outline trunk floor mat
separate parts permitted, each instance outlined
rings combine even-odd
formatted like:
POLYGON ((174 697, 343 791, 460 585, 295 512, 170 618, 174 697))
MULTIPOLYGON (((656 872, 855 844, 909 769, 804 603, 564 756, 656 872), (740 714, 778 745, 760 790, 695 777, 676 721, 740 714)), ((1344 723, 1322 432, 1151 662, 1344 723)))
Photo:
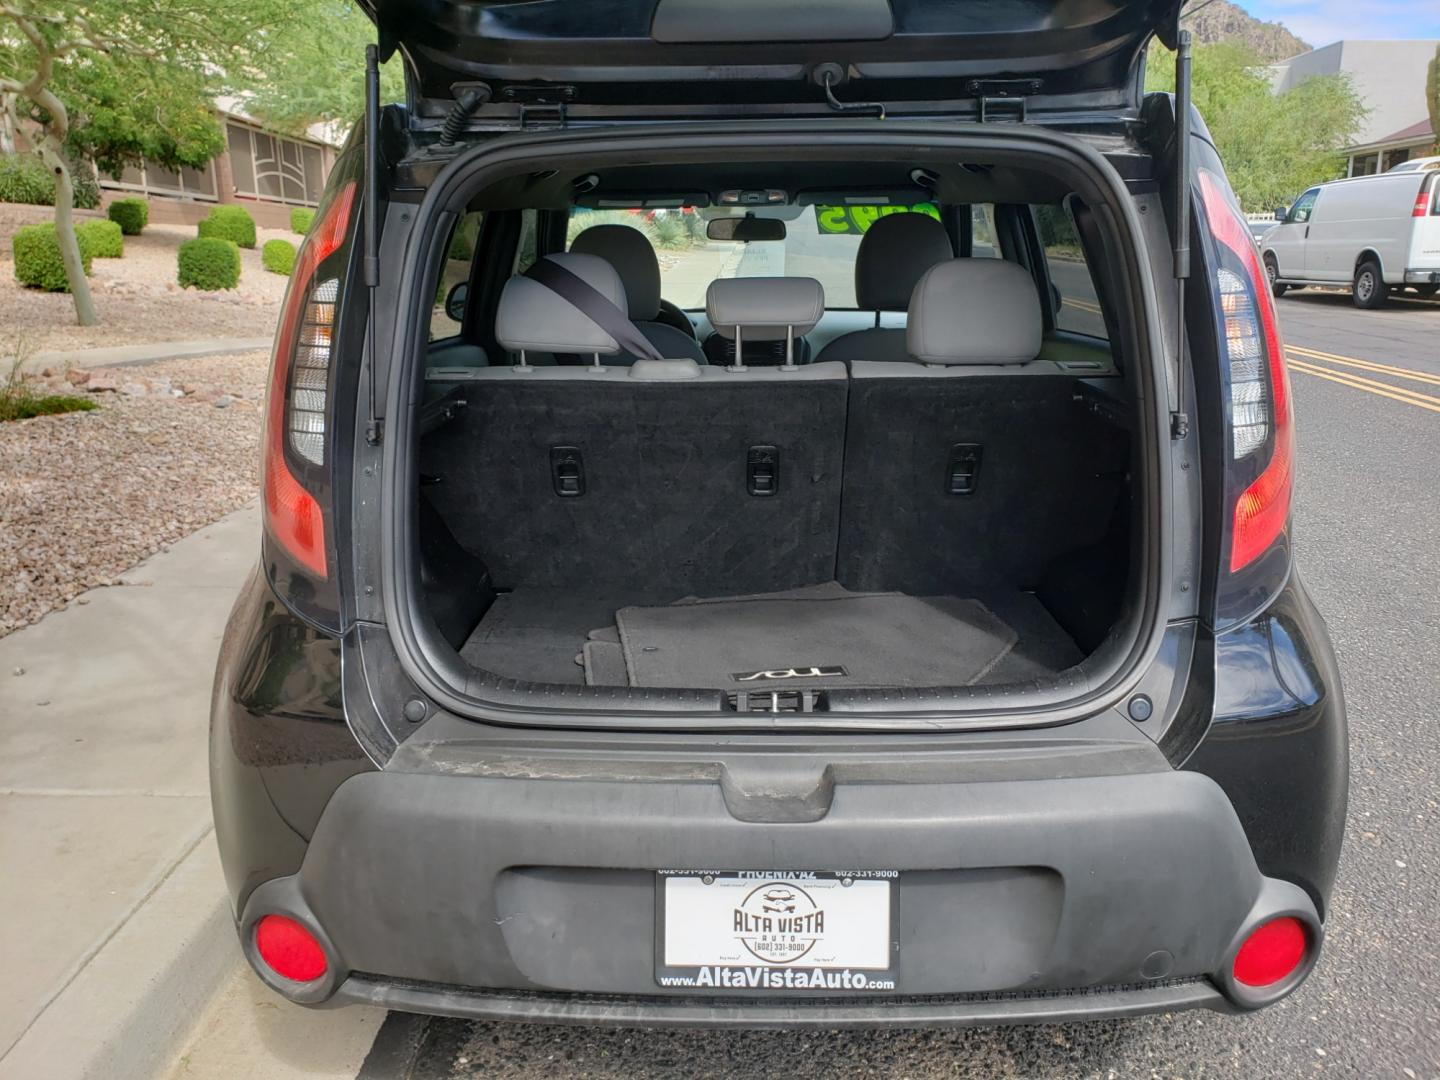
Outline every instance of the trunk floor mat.
POLYGON ((625 607, 616 612, 616 622, 631 684, 640 687, 745 689, 970 685, 989 673, 1016 645, 1017 633, 977 600, 948 597, 916 597, 895 593, 851 593, 831 584, 812 589, 729 599, 689 600, 661 607, 625 607))
MULTIPOLYGON (((697 603, 693 598, 668 604, 674 596, 639 596, 635 590, 529 589, 501 594, 459 652, 469 665, 510 678, 564 685, 630 685, 630 679, 615 621, 618 609, 654 605, 688 607, 697 603)), ((992 685, 1051 675, 1080 661, 1084 656, 1032 593, 1008 592, 982 596, 980 603, 1019 636, 1016 642, 976 683, 992 685)), ((834 582, 756 598, 774 600, 792 597, 811 599, 899 595, 849 593, 834 582)), ((747 669, 717 667, 724 680, 715 684, 730 689, 746 686, 729 681, 729 675, 747 669)), ((755 689, 766 683, 773 689, 780 684, 766 680, 754 680, 755 689)), ((814 664, 832 663, 830 658, 815 656, 814 664)), ((799 680, 791 685, 816 685, 809 680, 799 680)), ((958 673, 951 667, 949 685, 958 673)), ((936 645, 932 641, 920 643, 928 649, 936 645)), ((807 658, 798 658, 796 663, 809 664, 807 658)), ((942 605, 951 598, 937 598, 942 605)))

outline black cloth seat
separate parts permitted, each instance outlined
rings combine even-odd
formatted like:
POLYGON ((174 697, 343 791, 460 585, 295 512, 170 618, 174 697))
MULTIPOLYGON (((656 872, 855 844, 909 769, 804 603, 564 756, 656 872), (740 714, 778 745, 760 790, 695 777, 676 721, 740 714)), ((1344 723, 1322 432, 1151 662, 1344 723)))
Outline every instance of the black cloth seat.
POLYGON ((826 345, 816 359, 822 361, 872 361, 903 362, 912 359, 907 351, 905 329, 878 326, 881 312, 906 312, 916 285, 930 268, 955 256, 949 238, 940 220, 923 213, 907 212, 880 217, 864 234, 856 256, 854 273, 857 308, 876 312, 877 326, 843 335, 826 345))
MULTIPOLYGON (((661 312, 661 279, 658 261, 648 239, 638 230, 621 224, 603 224, 589 227, 576 236, 570 247, 572 253, 594 255, 605 259, 618 273, 626 293, 629 317, 639 330, 667 359, 691 359, 700 364, 706 363, 705 354, 694 336, 657 319, 661 312)), ((628 366, 637 358, 623 351, 602 359, 603 365, 628 366)), ((562 363, 591 363, 590 357, 570 358, 560 357, 562 363)))

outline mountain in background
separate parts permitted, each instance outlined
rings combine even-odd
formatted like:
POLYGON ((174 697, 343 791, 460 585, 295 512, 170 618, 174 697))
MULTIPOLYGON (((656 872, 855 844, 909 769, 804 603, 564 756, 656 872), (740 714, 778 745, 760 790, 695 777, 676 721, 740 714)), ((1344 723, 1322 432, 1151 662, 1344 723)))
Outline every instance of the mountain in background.
POLYGON ((1311 46, 1295 35, 1279 22, 1268 22, 1257 19, 1229 0, 1200 0, 1193 15, 1182 15, 1181 26, 1191 30, 1196 44, 1209 44, 1221 42, 1235 42, 1245 45, 1266 61, 1280 61, 1310 50, 1311 46))

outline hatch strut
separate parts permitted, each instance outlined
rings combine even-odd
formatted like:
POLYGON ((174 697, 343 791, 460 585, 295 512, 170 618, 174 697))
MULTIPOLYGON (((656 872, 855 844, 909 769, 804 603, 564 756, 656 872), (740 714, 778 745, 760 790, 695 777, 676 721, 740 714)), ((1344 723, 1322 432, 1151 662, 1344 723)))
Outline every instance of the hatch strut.
POLYGON ((1191 192, 1189 143, 1191 123, 1191 32, 1181 29, 1177 35, 1174 107, 1175 113, 1174 136, 1175 141, 1174 172, 1175 186, 1172 231, 1173 276, 1178 282, 1176 302, 1177 315, 1176 362, 1177 376, 1176 409, 1171 418, 1172 439, 1183 439, 1188 435, 1190 422, 1185 407, 1185 389, 1184 366, 1186 331, 1184 307, 1186 282, 1191 271, 1190 232, 1191 192))
POLYGON ((366 429, 366 442, 375 446, 381 441, 383 422, 377 415, 377 375, 378 357, 376 324, 377 320, 379 173, 379 93, 378 50, 375 44, 366 45, 365 103, 364 118, 365 148, 364 172, 362 281, 367 290, 368 310, 367 318, 368 380, 368 423, 366 429))

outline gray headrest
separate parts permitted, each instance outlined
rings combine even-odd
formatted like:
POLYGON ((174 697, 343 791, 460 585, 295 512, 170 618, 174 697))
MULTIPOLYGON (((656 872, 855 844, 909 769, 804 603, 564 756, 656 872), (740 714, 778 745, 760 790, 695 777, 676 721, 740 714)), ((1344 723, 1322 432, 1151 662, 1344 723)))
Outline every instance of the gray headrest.
POLYGON ((713 280, 707 289, 706 308, 711 326, 724 337, 734 339, 737 326, 741 328, 746 341, 776 340, 785 339, 788 330, 796 338, 808 333, 824 314, 824 290, 816 279, 804 277, 738 277, 713 280))
MULTIPOLYGON (((599 326, 558 294, 533 279, 517 275, 506 282, 500 298, 496 320, 496 338, 503 346, 511 351, 615 354, 621 351, 614 339, 599 326)), ((606 260, 594 255, 567 253, 547 256, 547 260, 575 274, 621 309, 627 310, 626 295, 618 273, 606 260)))
POLYGON ((639 321, 653 321, 659 312, 661 297, 661 275, 656 255, 648 239, 639 230, 623 224, 603 224, 589 227, 577 235, 570 246, 570 252, 599 256, 611 264, 619 274, 627 296, 629 318, 639 321))
POLYGON ((921 212, 897 212, 879 218, 865 231, 856 255, 854 275, 857 307, 863 310, 878 311, 906 311, 919 278, 931 267, 954 257, 954 251, 944 227, 938 219, 921 212))
POLYGON ((911 299, 907 322, 907 348, 910 355, 924 362, 949 365, 1022 363, 1035 359, 1041 348, 1043 329, 1042 311, 1035 283, 1029 272, 1015 263, 989 258, 959 258, 936 265, 922 276, 911 299))

